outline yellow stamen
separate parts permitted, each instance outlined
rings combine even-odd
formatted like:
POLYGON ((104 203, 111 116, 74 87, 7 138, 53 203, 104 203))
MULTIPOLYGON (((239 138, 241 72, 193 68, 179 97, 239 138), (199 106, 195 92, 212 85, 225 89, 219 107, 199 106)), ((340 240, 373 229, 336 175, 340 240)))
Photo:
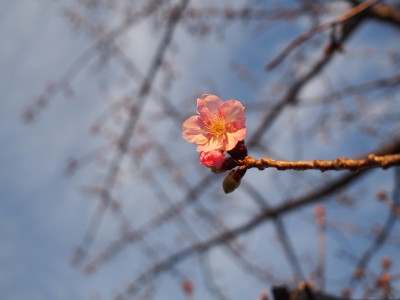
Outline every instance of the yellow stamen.
POLYGON ((204 123, 205 128, 209 129, 208 130, 208 132, 202 132, 211 134, 215 137, 218 137, 226 132, 225 121, 226 120, 222 117, 218 117, 216 113, 214 113, 214 116, 208 118, 209 123, 204 123))

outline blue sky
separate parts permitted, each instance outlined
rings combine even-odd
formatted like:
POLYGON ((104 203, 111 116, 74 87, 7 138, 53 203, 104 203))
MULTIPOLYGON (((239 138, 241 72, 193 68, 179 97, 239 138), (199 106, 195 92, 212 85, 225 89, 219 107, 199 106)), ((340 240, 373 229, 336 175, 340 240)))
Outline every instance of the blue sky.
MULTIPOLYGON (((5 299, 95 299, 99 294, 107 300, 120 291, 142 270, 146 269, 151 262, 139 249, 127 250, 90 276, 68 264, 74 247, 80 242, 97 200, 82 192, 82 187, 98 182, 104 174, 101 164, 91 163, 71 177, 64 176, 66 161, 71 157, 77 157, 105 143, 104 137, 91 137, 89 129, 98 116, 108 108, 109 101, 99 92, 98 82, 107 78, 112 99, 137 88, 137 83, 125 78, 115 61, 106 66, 104 75, 97 75, 94 61, 72 82, 73 97, 60 94, 53 98, 32 123, 24 124, 21 114, 43 90, 47 80, 57 80, 68 67, 91 43, 87 35, 73 31, 60 10, 70 4, 65 1, 0 1, 0 88, 2 92, 0 107, 0 296, 5 299)), ((221 31, 223 42, 215 35, 205 38, 195 38, 179 27, 173 40, 179 50, 167 52, 167 57, 181 75, 165 95, 181 108, 182 120, 195 113, 195 98, 204 93, 215 93, 224 99, 237 99, 262 109, 249 110, 247 126, 250 132, 256 128, 264 105, 276 101, 270 86, 281 76, 279 72, 265 73, 264 66, 284 45, 308 26, 306 21, 301 19, 258 35, 251 25, 231 25, 221 31), (255 91, 230 68, 232 61, 238 62, 253 72, 260 82, 260 87, 255 91)), ((302 99, 323 93, 327 86, 334 89, 345 83, 355 83, 395 74, 400 67, 386 62, 388 52, 399 47, 398 33, 382 25, 371 24, 362 29, 346 47, 346 53, 334 59, 334 63, 325 70, 321 80, 313 80, 301 94, 302 99), (366 49, 374 54, 367 64, 357 55, 366 49)), ((313 116, 319 109, 304 107, 300 109, 289 108, 265 137, 272 152, 288 159, 331 159, 341 156, 358 156, 378 147, 385 139, 377 141, 352 128, 343 134, 337 129, 329 143, 302 132, 313 122, 313 116)), ((145 104, 140 124, 148 130, 147 134, 134 133, 138 143, 144 143, 154 137, 158 137, 175 161, 179 163, 192 186, 209 171, 198 165, 195 147, 181 138, 180 126, 169 120, 157 119, 163 109, 153 99, 145 104)), ((140 162, 124 163, 123 185, 115 189, 114 195, 124 206, 125 213, 137 227, 163 209, 140 173, 156 162, 157 154, 151 153, 140 162)), ((361 195, 354 209, 343 208, 333 202, 327 207, 332 220, 352 221, 356 210, 357 223, 367 226, 381 221, 387 210, 374 200, 374 195, 380 188, 393 189, 393 170, 378 171, 349 190, 352 195, 361 195)), ((248 277, 229 257, 222 246, 211 252, 210 259, 219 283, 233 299, 253 299, 265 285, 248 277)), ((226 196, 221 193, 220 184, 223 177, 216 175, 216 180, 201 198, 207 206, 224 215, 227 225, 239 225, 257 212, 257 207, 247 199, 242 191, 226 196)), ((301 181, 291 180, 290 172, 282 173, 275 170, 260 172, 251 170, 245 178, 263 193, 272 205, 310 189, 301 181)), ((266 223, 241 241, 251 249, 249 255, 262 265, 272 262, 281 278, 287 278, 291 273, 282 255, 271 223, 266 223)), ((310 273, 316 244, 315 227, 310 221, 313 208, 306 208, 296 215, 284 217, 291 239, 304 264, 304 273, 310 273)), ((153 24, 142 22, 119 41, 141 72, 145 74, 160 36, 153 24)), ((328 289, 335 292, 345 282, 352 266, 337 258, 337 247, 340 243, 328 237, 328 289)), ((149 243, 166 245, 166 249, 158 249, 161 258, 170 254, 170 248, 187 243, 182 230, 171 224, 150 235, 149 243)), ((118 219, 107 213, 92 252, 96 254, 120 234, 118 219)), ((157 289, 154 299, 183 299, 179 281, 169 274, 157 281, 157 289)), ((190 258, 178 266, 197 285, 195 299, 209 299, 210 295, 203 287, 197 258, 190 258)), ((168 176, 174 171, 161 169, 157 175, 174 202, 183 197, 185 191, 169 189, 172 180, 168 176)), ((193 225, 199 225, 198 235, 204 237, 213 232, 204 220, 196 220, 196 206, 188 210, 187 217, 193 217, 193 225)), ((367 103, 369 111, 396 111, 400 100, 398 95, 387 105, 381 104, 378 109, 373 101, 367 103)), ((320 179, 333 178, 339 174, 303 173, 311 187, 320 179)), ((349 237, 357 255, 371 242, 367 239, 349 237)), ((387 246, 372 260, 376 268, 380 254, 397 255, 398 248, 387 246)), ((400 125, 382 123, 381 132, 391 132, 400 125)), ((290 59, 279 70, 290 69, 290 59)), ((158 87, 162 86, 163 75, 156 82, 158 87)), ((254 157, 264 155, 261 151, 254 151, 254 157)), ((120 126, 116 123, 109 128, 119 130, 120 126)), ((111 15, 108 23, 118 23, 111 15)), ((334 14, 344 9, 339 5, 334 14)))

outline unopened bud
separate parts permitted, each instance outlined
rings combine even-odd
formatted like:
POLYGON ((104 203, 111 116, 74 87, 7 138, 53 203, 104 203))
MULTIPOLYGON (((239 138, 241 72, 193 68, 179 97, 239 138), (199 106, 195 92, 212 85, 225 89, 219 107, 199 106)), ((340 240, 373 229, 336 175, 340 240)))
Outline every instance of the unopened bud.
POLYGON ((186 280, 182 282, 182 288, 185 293, 185 294, 190 295, 194 294, 193 293, 193 289, 194 289, 192 281, 188 280, 186 280))
POLYGON ((380 262, 382 267, 387 270, 392 266, 392 260, 387 256, 382 256, 380 262))
POLYGON ((352 289, 348 288, 345 288, 341 293, 343 297, 347 298, 351 297, 352 293, 353 293, 352 289))
POLYGON ((358 269, 355 269, 353 273, 353 277, 357 278, 358 279, 362 278, 362 276, 363 278, 365 274, 364 269, 360 268, 356 268, 358 269))
POLYGON ((314 209, 314 213, 317 219, 318 218, 323 218, 325 215, 325 209, 323 205, 317 205, 314 209))
POLYGON ((385 272, 387 273, 385 273, 381 276, 381 280, 382 284, 387 284, 390 280, 391 277, 389 273, 385 272))
POLYGON ((384 273, 383 275, 376 280, 376 285, 380 288, 385 292, 387 292, 389 290, 390 280, 391 278, 389 273, 384 273))
POLYGON ((241 177, 237 174, 235 170, 232 170, 224 180, 222 185, 223 187, 224 192, 227 194, 232 192, 239 187, 241 181, 241 177))
POLYGON ((317 205, 314 210, 315 218, 316 218, 316 222, 319 226, 323 227, 325 223, 325 209, 323 205, 317 205))
POLYGON ((268 291, 266 290, 262 290, 261 292, 260 299, 263 300, 267 300, 269 299, 268 295, 268 291))
POLYGON ((384 201, 388 199, 386 190, 382 189, 378 191, 376 195, 377 200, 380 201, 384 201))

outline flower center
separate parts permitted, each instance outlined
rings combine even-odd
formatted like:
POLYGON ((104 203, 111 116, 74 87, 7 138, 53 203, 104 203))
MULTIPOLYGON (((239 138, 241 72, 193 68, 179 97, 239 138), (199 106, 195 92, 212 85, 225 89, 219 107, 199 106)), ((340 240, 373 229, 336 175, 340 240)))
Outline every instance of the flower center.
POLYGON ((213 136, 217 136, 217 137, 225 133, 226 131, 225 123, 225 119, 222 117, 218 117, 216 113, 214 113, 214 116, 208 118, 209 123, 205 123, 204 126, 208 129, 208 133, 212 134, 213 136))

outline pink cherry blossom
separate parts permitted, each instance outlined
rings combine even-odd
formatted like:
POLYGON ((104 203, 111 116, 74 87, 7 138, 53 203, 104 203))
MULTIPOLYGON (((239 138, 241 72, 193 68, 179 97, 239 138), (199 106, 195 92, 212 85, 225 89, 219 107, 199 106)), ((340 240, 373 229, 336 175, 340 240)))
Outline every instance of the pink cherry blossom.
POLYGON ((239 101, 233 100, 229 100, 224 102, 217 96, 205 93, 202 97, 197 99, 197 112, 199 116, 192 116, 183 122, 183 138, 192 143, 198 144, 197 151, 199 152, 203 151, 222 150, 228 151, 234 148, 238 142, 244 139, 246 133, 244 107, 239 101))
POLYGON ((221 151, 217 150, 211 150, 213 151, 204 152, 204 151, 200 153, 200 163, 207 167, 212 168, 210 167, 215 167, 218 169, 220 169, 225 159, 225 157, 223 153, 221 151))

